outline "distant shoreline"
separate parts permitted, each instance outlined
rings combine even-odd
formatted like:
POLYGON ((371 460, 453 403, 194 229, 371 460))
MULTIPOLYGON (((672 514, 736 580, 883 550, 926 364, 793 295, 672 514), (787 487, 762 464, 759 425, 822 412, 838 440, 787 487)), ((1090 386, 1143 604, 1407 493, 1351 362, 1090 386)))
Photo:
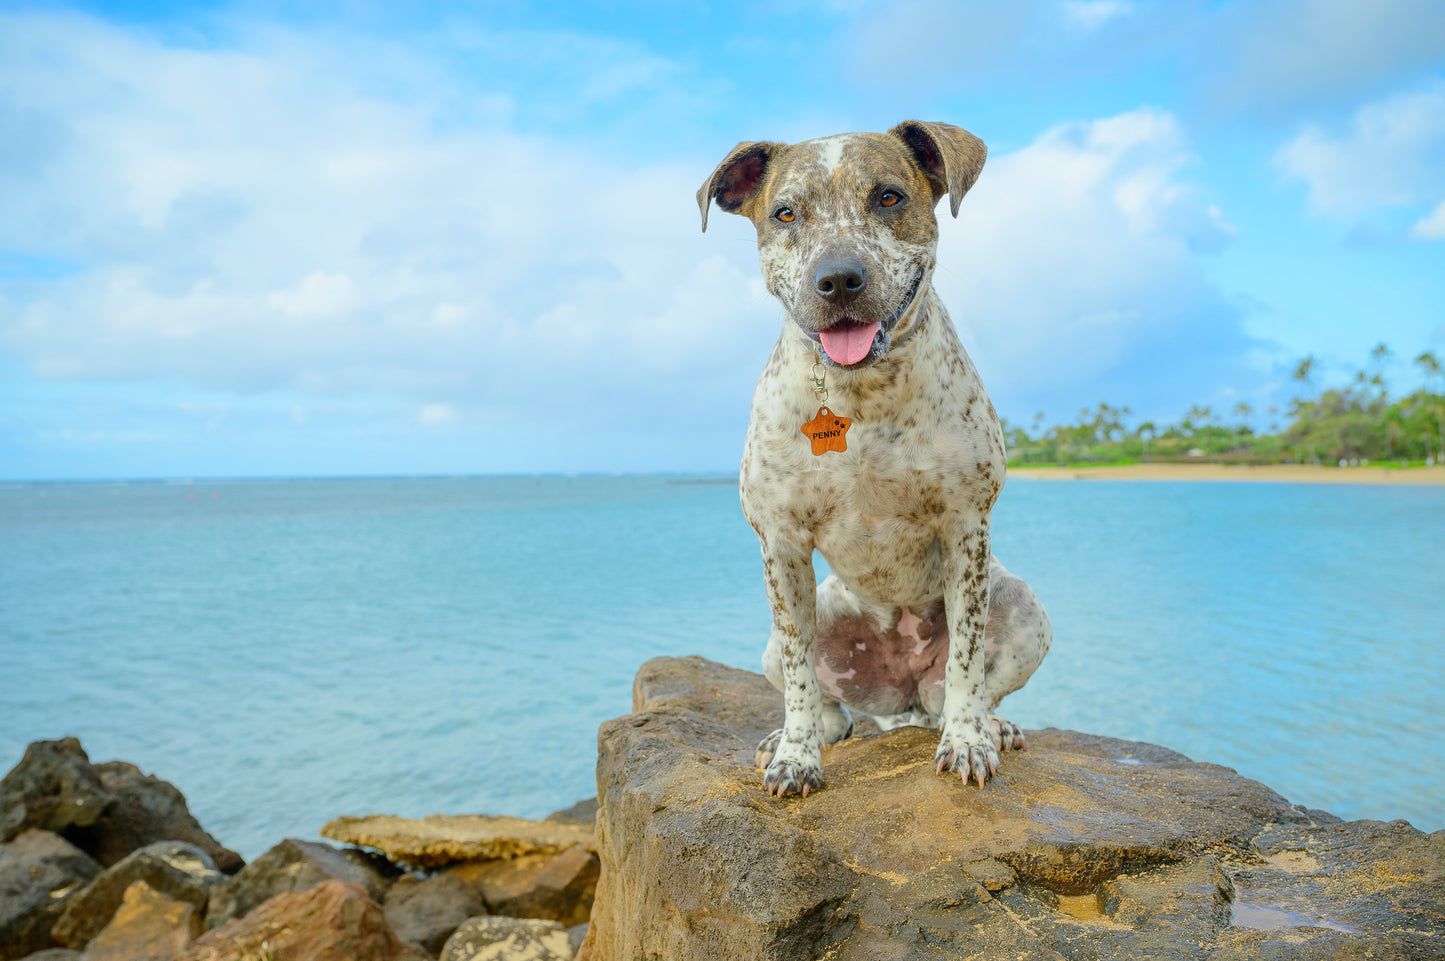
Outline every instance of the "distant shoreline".
POLYGON ((1010 477, 1044 480, 1085 480, 1259 482, 1292 483, 1395 485, 1445 485, 1445 466, 1401 468, 1377 465, 1344 468, 1316 465, 1292 464, 1258 465, 1230 465, 1206 463, 1150 463, 1117 466, 1009 467, 1008 473, 1010 477))

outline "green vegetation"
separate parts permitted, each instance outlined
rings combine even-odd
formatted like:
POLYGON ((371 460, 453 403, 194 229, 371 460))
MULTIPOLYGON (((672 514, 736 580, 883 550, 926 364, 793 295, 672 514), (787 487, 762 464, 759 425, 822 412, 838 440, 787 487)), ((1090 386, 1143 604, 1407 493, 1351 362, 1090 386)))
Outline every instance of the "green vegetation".
POLYGON ((1230 413, 1232 424, 1207 407, 1193 406, 1177 424, 1159 424, 1149 421, 1126 427, 1131 411, 1104 403, 1080 413, 1077 424, 1043 427, 1044 414, 1034 416, 1033 431, 1004 422, 1010 465, 1084 464, 1105 465, 1156 461, 1206 461, 1255 464, 1296 463, 1382 462, 1419 464, 1445 462, 1445 377, 1439 357, 1427 350, 1412 361, 1425 374, 1426 386, 1404 397, 1392 399, 1380 370, 1393 354, 1383 342, 1370 353, 1375 373, 1360 370, 1352 383, 1313 394, 1312 379, 1318 365, 1312 356, 1301 359, 1292 376, 1302 390, 1285 411, 1288 420, 1281 430, 1277 408, 1269 408, 1270 433, 1256 433, 1249 423, 1253 410, 1246 402, 1237 403, 1230 413))

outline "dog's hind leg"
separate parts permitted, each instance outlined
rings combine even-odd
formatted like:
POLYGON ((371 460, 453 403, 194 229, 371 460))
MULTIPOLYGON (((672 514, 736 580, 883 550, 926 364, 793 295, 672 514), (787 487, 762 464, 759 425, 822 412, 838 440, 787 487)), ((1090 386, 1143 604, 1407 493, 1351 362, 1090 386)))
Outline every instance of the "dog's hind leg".
POLYGON ((985 634, 985 696, 989 712, 989 722, 998 750, 1025 749, 1024 731, 995 713, 1001 700, 1007 695, 1023 687, 1042 661, 1051 646, 1052 632, 1047 614, 1027 583, 1009 572, 996 559, 990 557, 990 602, 985 634))

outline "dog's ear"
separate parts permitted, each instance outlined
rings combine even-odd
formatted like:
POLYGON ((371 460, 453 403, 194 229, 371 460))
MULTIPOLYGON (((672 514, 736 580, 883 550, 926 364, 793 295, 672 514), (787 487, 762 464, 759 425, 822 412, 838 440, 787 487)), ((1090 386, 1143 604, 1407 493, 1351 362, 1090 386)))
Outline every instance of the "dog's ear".
POLYGON ((741 213, 744 205, 762 183, 769 163, 776 152, 784 144, 769 142, 746 142, 738 144, 714 171, 696 194, 702 218, 702 230, 706 230, 710 202, 715 199, 720 209, 732 213, 741 213))
POLYGON ((977 179, 984 165, 987 150, 983 142, 966 131, 948 124, 906 120, 888 131, 903 141, 932 185, 935 204, 946 192, 950 198, 951 214, 957 217, 962 198, 977 179))

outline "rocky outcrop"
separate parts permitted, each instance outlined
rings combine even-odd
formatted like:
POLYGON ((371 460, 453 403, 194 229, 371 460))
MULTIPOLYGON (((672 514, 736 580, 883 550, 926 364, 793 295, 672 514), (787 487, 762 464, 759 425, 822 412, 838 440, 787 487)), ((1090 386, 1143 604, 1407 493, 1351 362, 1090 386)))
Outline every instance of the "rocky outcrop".
POLYGON ((558 853, 578 844, 595 850, 595 840, 590 827, 562 821, 531 821, 517 818, 476 815, 434 816, 418 819, 381 815, 362 817, 342 817, 328 823, 321 829, 322 836, 345 843, 377 849, 393 861, 419 868, 436 868, 460 862, 515 858, 524 855, 558 853))
POLYGON ((440 961, 572 961, 574 953, 566 929, 556 922, 502 917, 483 917, 468 921, 446 942, 440 961))
POLYGON ((0 961, 9 961, 57 946, 52 930, 70 898, 103 869, 94 860, 58 835, 30 827, 0 845, 0 961))
POLYGON ((331 879, 303 890, 277 895, 246 915, 202 935, 173 961, 253 961, 270 958, 292 961, 427 961, 427 956, 418 948, 403 943, 388 926, 382 909, 361 886, 331 879))
POLYGON ((52 932, 59 943, 77 949, 84 948, 111 920, 132 886, 138 882, 145 882, 149 890, 193 906, 198 922, 204 911, 211 888, 225 880, 210 857, 196 846, 179 841, 163 841, 146 846, 109 868, 69 899, 52 932))
POLYGON ((326 881, 337 880, 360 887, 377 903, 384 901, 389 881, 359 852, 342 851, 322 843, 287 838, 249 864, 233 877, 210 891, 206 922, 207 928, 215 928, 233 919, 244 916, 268 900, 282 894, 302 891, 326 881))
POLYGON ((132 764, 116 761, 93 765, 76 738, 31 743, 20 762, 0 782, 0 841, 9 841, 25 829, 36 828, 58 833, 104 866, 113 865, 140 848, 157 841, 174 840, 191 843, 205 851, 223 873, 235 873, 244 863, 240 856, 219 844, 191 815, 181 792, 169 783, 145 774, 132 764))
POLYGON ((695 658, 650 660, 636 676, 633 714, 604 724, 599 733, 597 837, 603 864, 590 930, 579 957, 596 961, 807 958, 860 959, 1031 958, 1445 958, 1445 831, 1426 836, 1405 823, 1353 822, 1295 808, 1264 785, 1155 746, 1053 730, 1029 732, 1029 751, 1006 755, 999 777, 982 790, 932 772, 936 732, 910 728, 846 741, 825 750, 825 789, 802 799, 765 796, 751 761, 756 742, 781 723, 781 699, 762 677, 695 658))

